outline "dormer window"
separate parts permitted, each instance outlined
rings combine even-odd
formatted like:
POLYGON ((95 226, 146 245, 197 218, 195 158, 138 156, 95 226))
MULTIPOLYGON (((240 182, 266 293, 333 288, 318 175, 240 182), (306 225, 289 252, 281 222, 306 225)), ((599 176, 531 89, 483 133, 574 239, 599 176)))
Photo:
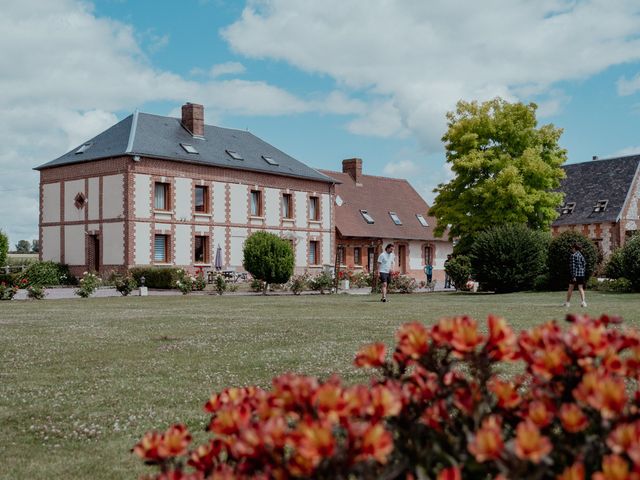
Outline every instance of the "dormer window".
POLYGON ((391 218, 395 225, 402 225, 402 222, 398 216, 395 212, 389 212, 389 214, 391 218))
POLYGON ((375 223, 374 220, 367 210, 360 210, 360 212, 365 221, 369 224, 373 224, 375 223))
POLYGON ((88 143, 86 143, 81 146, 76 150, 75 154, 82 154, 92 146, 92 143, 90 142, 88 143))
POLYGON ((423 227, 427 227, 429 226, 427 221, 426 220, 423 215, 419 214, 416 214, 416 216, 418 220, 423 227))
POLYGON ((267 162, 270 165, 275 166, 279 166, 279 163, 271 157, 263 155, 262 156, 262 157, 266 163, 267 162))
POLYGON ((192 145, 190 144, 180 143, 181 146, 187 153, 192 154, 197 154, 199 153, 196 148, 192 145))
POLYGON ((244 159, 241 154, 231 150, 225 150, 226 153, 232 158, 236 160, 240 160, 240 161, 244 160, 244 159))
POLYGON ((599 200, 594 206, 593 211, 594 213, 603 212, 605 211, 608 204, 608 200, 599 200))
POLYGON ((564 205, 561 210, 561 214, 564 215, 573 213, 574 209, 575 209, 576 203, 574 202, 569 202, 564 205))

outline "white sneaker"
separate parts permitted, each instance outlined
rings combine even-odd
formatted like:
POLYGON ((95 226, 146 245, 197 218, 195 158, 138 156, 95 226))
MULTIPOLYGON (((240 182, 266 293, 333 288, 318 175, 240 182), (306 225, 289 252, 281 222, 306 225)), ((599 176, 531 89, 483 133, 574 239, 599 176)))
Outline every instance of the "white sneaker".
POLYGON ((567 308, 571 307, 570 306, 570 302, 564 302, 562 306, 563 306, 567 308))
POLYGON ((586 308, 587 306, 587 305, 586 301, 582 301, 581 303, 581 307, 586 308))

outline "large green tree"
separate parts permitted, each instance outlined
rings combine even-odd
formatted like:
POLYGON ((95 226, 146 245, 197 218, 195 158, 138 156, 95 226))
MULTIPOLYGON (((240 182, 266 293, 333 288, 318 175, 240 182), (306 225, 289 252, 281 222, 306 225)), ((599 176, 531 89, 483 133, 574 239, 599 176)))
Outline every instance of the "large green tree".
POLYGON ((0 229, 0 267, 5 267, 7 260, 7 256, 9 248, 9 243, 8 236, 0 229))
POLYGON ((429 213, 437 218, 436 235, 441 236, 449 226, 449 237, 469 238, 490 227, 508 224, 524 224, 533 229, 547 230, 557 215, 556 209, 562 201, 562 194, 554 192, 564 175, 561 165, 566 161, 566 151, 557 144, 563 130, 550 125, 537 126, 536 104, 511 103, 499 98, 482 103, 459 101, 456 111, 447 113, 448 129, 442 139, 445 144, 447 161, 455 177, 450 182, 439 185, 434 191, 437 195, 429 213))
POLYGON ((250 235, 246 240, 244 246, 244 253, 243 264, 246 270, 255 278, 263 282, 263 294, 266 294, 268 285, 274 283, 287 283, 293 272, 295 259, 291 244, 286 240, 281 238, 274 234, 262 231, 258 231, 250 235))

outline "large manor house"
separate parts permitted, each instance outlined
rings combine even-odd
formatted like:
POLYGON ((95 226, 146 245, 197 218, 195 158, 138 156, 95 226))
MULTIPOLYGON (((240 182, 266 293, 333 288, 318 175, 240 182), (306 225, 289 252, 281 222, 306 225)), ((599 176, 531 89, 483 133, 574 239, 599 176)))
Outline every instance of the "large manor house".
MULTIPOLYGON (((40 172, 40 259, 67 263, 73 273, 121 271, 138 266, 181 266, 191 271, 212 269, 215 254, 220 248, 224 269, 242 271, 244 240, 253 232, 264 229, 290 241, 295 255, 295 272, 318 272, 329 266, 373 272, 378 255, 387 243, 395 244, 398 271, 422 279, 424 265, 433 264, 435 280, 444 280, 444 262, 453 249, 450 240, 434 237, 435 218, 429 216, 429 206, 407 181, 363 174, 363 161, 357 158, 343 160, 341 172, 314 169, 248 132, 205 125, 203 105, 183 104, 181 119, 136 112, 69 152, 37 168, 40 172)), ((606 257, 640 229, 640 154, 564 166, 566 177, 560 187, 566 198, 552 227, 554 235, 568 229, 581 231, 597 243, 606 257)))
POLYGON ((453 248, 448 240, 433 237, 435 219, 429 216, 429 207, 407 181, 362 174, 362 159, 344 159, 341 172, 315 170, 248 132, 205 125, 203 105, 188 103, 182 107, 182 118, 172 118, 136 112, 64 155, 37 168, 40 172, 40 223, 41 259, 67 263, 74 274, 92 270, 103 273, 141 266, 181 266, 191 271, 212 269, 218 246, 222 254, 223 269, 242 270, 244 240, 253 232, 261 230, 273 233, 291 242, 295 255, 295 272, 317 272, 338 262, 342 268, 372 271, 378 254, 388 242, 396 245, 397 267, 403 273, 422 278, 424 265, 433 264, 435 278, 444 279, 444 261, 453 248))

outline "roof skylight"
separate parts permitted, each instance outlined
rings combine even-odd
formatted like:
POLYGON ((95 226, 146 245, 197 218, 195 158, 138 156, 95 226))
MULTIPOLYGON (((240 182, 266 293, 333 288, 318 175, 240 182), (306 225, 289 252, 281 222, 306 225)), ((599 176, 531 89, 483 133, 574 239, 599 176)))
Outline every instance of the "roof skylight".
POLYGON ((187 153, 192 154, 197 154, 199 153, 196 148, 192 145, 190 144, 180 143, 181 146, 187 153))
POLYGON ((605 211, 608 204, 608 200, 599 200, 594 206, 593 212, 595 213, 598 212, 603 212, 605 211))
POLYGON ((419 214, 416 214, 416 216, 420 223, 423 227, 427 227, 429 226, 427 221, 426 220, 423 215, 419 214))
POLYGON ((244 159, 241 154, 231 150, 225 150, 227 154, 231 157, 236 160, 244 160, 244 159))
POLYGON ((270 165, 275 166, 279 166, 279 163, 271 157, 269 156, 262 155, 262 158, 270 165))
POLYGON ((81 146, 76 150, 75 154, 79 154, 83 153, 87 150, 92 146, 92 143, 90 142, 88 143, 86 143, 81 146))
POLYGON ((576 203, 574 202, 569 202, 564 205, 561 210, 561 214, 564 215, 573 213, 574 209, 575 209, 576 203))
POLYGON ((368 224, 372 224, 374 223, 374 219, 372 217, 367 211, 368 210, 360 210, 360 212, 362 216, 368 224))
POLYGON ((389 214, 391 218, 395 225, 402 225, 402 222, 399 217, 395 212, 389 212, 389 214))

